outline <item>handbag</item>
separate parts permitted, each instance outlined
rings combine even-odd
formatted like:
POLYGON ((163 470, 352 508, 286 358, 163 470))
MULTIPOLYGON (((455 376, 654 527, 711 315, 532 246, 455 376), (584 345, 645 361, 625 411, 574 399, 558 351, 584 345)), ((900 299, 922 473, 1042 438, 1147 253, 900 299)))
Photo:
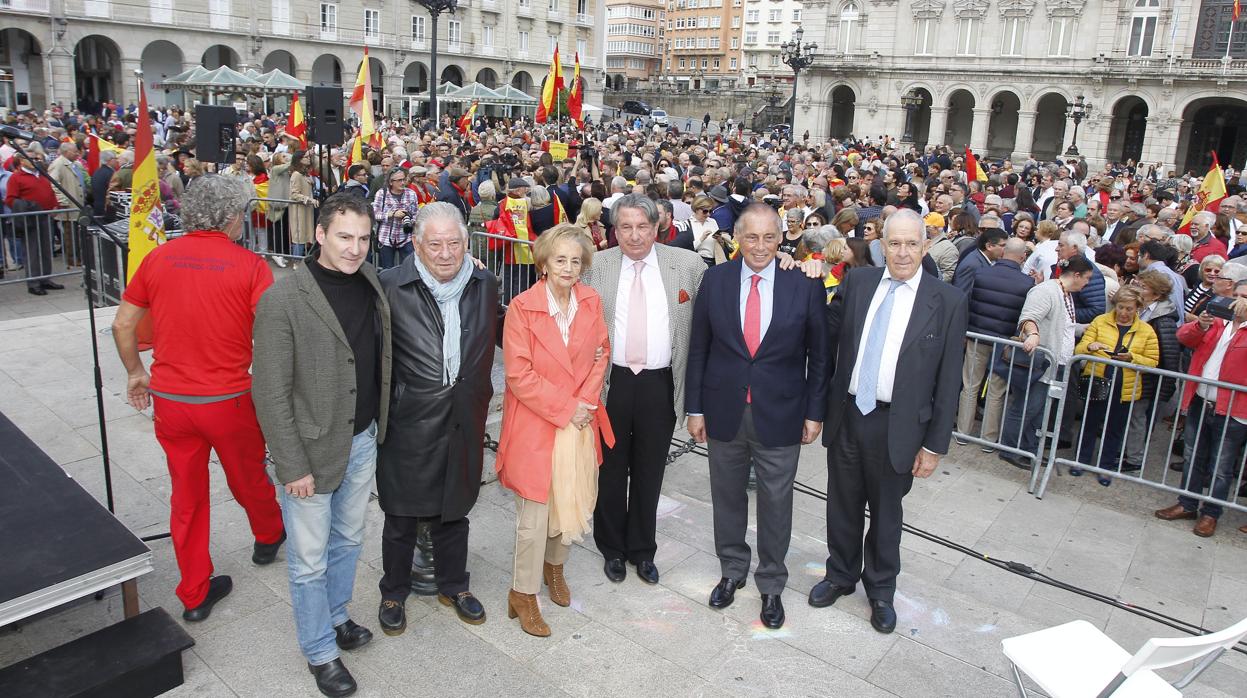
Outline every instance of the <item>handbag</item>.
POLYGON ((1006 345, 995 345, 991 361, 992 372, 996 375, 1013 385, 1030 386, 1043 377, 1048 369, 1050 362, 1046 355, 1034 352, 1028 353, 1012 346, 1006 345))
POLYGON ((1079 391, 1084 399, 1094 401, 1104 401, 1108 400, 1111 393, 1111 381, 1105 377, 1093 376, 1081 376, 1078 382, 1079 391))

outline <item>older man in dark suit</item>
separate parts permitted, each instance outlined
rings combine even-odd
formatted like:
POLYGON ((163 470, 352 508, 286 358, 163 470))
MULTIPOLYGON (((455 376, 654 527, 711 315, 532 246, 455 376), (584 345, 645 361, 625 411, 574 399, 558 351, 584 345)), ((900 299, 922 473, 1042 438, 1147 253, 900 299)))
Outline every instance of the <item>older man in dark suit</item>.
POLYGON ((899 548, 903 517, 902 501, 916 477, 929 477, 947 451, 957 410, 967 322, 967 297, 951 285, 920 272, 924 237, 922 220, 913 211, 901 210, 887 219, 883 233, 886 267, 854 269, 845 276, 829 309, 830 337, 837 350, 836 371, 830 386, 824 443, 828 450, 828 554, 825 578, 810 591, 809 604, 822 608, 853 592, 860 578, 871 605, 871 625, 881 633, 893 632, 896 622, 893 600, 900 563, 899 548), (868 504, 872 521, 863 546, 864 507, 868 504))
POLYGON ((771 629, 782 627, 785 616, 780 598, 788 576, 784 560, 791 536, 793 485, 801 446, 817 439, 825 412, 828 362, 825 295, 822 284, 795 269, 781 270, 775 257, 782 235, 773 208, 757 203, 744 210, 736 225, 741 257, 707 270, 695 303, 688 364, 686 402, 689 432, 699 443, 708 441, 716 549, 723 577, 710 596, 710 606, 723 609, 732 603, 735 590, 745 585, 751 553, 746 541, 749 496, 746 488, 751 465, 757 474, 757 541, 759 564, 754 576, 762 597, 761 621, 771 629))

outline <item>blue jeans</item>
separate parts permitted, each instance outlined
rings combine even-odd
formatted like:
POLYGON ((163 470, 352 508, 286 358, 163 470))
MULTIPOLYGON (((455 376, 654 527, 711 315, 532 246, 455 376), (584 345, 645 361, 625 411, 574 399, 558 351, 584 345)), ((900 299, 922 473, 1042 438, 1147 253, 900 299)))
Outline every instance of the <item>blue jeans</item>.
POLYGON ((414 249, 412 241, 409 241, 403 245, 398 247, 387 246, 383 245, 379 246, 380 269, 388 269, 399 265, 408 257, 412 254, 414 249))
MULTIPOLYGON (((1235 494, 1231 489, 1238 476, 1242 463, 1241 453, 1247 438, 1247 426, 1232 418, 1216 414, 1213 404, 1196 395, 1192 400, 1188 411, 1184 436, 1186 461, 1181 486, 1188 491, 1201 494, 1211 486, 1210 497, 1228 502, 1235 494)), ((1224 508, 1216 503, 1202 502, 1194 498, 1180 495, 1179 502, 1187 512, 1197 512, 1218 519, 1224 508)))
POLYGON ((302 243, 291 243, 291 256, 298 258, 303 258, 306 254, 307 245, 302 243))
POLYGON ((1038 446, 1038 429, 1048 395, 1049 385, 1042 381, 1037 381, 1025 389, 1015 384, 1010 394, 999 442, 1004 445, 1018 448, 1029 453, 1036 453, 1038 446))
POLYGON ((291 597, 299 645, 309 664, 320 666, 339 657, 334 628, 348 620, 347 606, 351 599, 365 526, 366 508, 375 471, 377 426, 375 422, 353 438, 344 479, 335 492, 303 498, 289 496, 280 488, 283 519, 287 534, 286 550, 291 597))

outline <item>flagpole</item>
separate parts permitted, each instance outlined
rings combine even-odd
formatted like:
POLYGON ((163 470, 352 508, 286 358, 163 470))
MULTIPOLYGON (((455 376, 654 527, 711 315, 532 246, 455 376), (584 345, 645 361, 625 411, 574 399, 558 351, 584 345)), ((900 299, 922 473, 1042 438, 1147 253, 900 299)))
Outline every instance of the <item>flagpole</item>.
POLYGON ((1235 19, 1232 14, 1229 32, 1227 40, 1227 46, 1225 54, 1223 58, 1223 64, 1222 68, 1223 74, 1227 74, 1231 59, 1230 55, 1234 31, 1234 27, 1236 23, 1235 19))

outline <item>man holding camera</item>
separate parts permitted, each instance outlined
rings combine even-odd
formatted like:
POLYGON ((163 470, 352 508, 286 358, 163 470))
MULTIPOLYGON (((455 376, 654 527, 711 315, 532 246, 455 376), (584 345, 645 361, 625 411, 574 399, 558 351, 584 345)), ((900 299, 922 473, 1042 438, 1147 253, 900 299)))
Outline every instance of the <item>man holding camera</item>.
MULTIPOLYGON (((1238 474, 1239 455, 1247 439, 1247 391, 1218 388, 1205 383, 1187 382, 1182 398, 1182 407, 1187 413, 1185 441, 1189 451, 1182 479, 1184 489, 1197 495, 1209 488, 1211 498, 1224 501, 1233 495, 1231 488, 1238 474)), ((1189 370, 1190 375, 1208 380, 1247 386, 1247 333, 1241 331, 1247 323, 1247 278, 1236 282, 1232 298, 1218 297, 1209 302, 1196 321, 1184 324, 1177 332, 1178 341, 1194 351, 1189 370)), ((1197 520, 1192 533, 1204 538, 1214 535, 1222 506, 1180 494, 1179 503, 1155 512, 1155 516, 1163 520, 1197 520)), ((1247 525, 1239 529, 1247 534, 1247 525)))

